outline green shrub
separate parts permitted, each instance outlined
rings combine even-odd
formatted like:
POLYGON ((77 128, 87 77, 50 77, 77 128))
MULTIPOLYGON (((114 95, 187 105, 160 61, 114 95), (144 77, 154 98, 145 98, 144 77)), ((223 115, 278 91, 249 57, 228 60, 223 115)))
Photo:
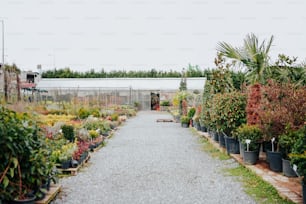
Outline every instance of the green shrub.
POLYGON ((84 119, 88 117, 91 113, 86 109, 82 107, 83 108, 80 108, 78 112, 78 116, 80 119, 84 119))
POLYGON ((189 124, 190 122, 190 118, 187 116, 181 116, 181 120, 180 118, 182 124, 189 124))
POLYGON ((262 132, 260 128, 258 126, 254 125, 242 124, 244 125, 242 125, 236 129, 235 133, 237 136, 240 142, 241 142, 244 144, 246 143, 246 139, 252 140, 249 146, 249 150, 251 151, 256 150, 257 146, 258 148, 258 143, 262 138, 262 132))
POLYGON ((93 109, 89 111, 91 113, 89 114, 95 117, 100 117, 100 113, 99 109, 95 108, 96 109, 93 109))
POLYGON ((62 129, 62 134, 63 132, 64 138, 65 138, 71 142, 73 142, 75 137, 74 131, 74 127, 71 125, 64 125, 60 128, 62 129))
POLYGON ((162 101, 160 105, 163 106, 170 106, 170 101, 162 101))
POLYGON ((196 109, 193 107, 189 109, 188 113, 188 117, 191 118, 195 115, 196 109))
POLYGON ((47 149, 45 141, 41 132, 35 121, 31 120, 29 116, 25 114, 19 114, 0 106, 0 132, 0 173, 1 177, 0 188, 0 203, 4 200, 11 200, 24 197, 30 190, 41 186, 45 180, 50 175, 54 165, 50 160, 50 151, 47 149))
POLYGON ((119 116, 118 113, 113 113, 111 116, 111 120, 113 121, 117 121, 119 116))
POLYGON ((297 170, 300 176, 303 176, 303 181, 305 185, 306 183, 306 125, 305 125, 303 130, 303 134, 299 134, 299 137, 294 144, 292 149, 292 153, 288 155, 291 159, 291 164, 293 165, 297 165, 297 170))

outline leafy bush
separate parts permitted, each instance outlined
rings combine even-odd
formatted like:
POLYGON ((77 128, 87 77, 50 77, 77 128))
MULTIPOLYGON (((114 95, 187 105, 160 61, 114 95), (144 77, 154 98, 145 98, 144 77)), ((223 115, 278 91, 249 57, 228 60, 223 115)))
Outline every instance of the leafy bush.
POLYGON ((97 138, 99 135, 99 131, 95 130, 89 130, 89 134, 92 139, 97 138))
POLYGON ((86 118, 91 114, 90 111, 82 107, 82 108, 79 109, 78 113, 78 117, 81 119, 85 119, 86 118))
POLYGON ((188 117, 191 118, 195 115, 196 109, 193 107, 189 109, 188 113, 188 117))
POLYGON ((221 94, 222 93, 215 94, 212 101, 214 105, 211 110, 211 114, 213 117, 217 126, 217 129, 224 132, 225 133, 229 136, 231 136, 233 131, 241 125, 245 123, 246 123, 246 114, 245 110, 246 106, 246 95, 242 93, 238 92, 229 92, 231 93, 227 93, 221 94))
POLYGON ((64 125, 60 128, 62 129, 62 134, 63 132, 64 138, 65 138, 71 142, 73 142, 75 137, 74 131, 74 127, 71 125, 64 125))
POLYGON ((111 120, 113 121, 117 121, 119 116, 119 114, 117 113, 113 113, 111 116, 111 120))
POLYGON ((246 143, 246 139, 252 140, 249 146, 249 150, 252 151, 256 150, 257 146, 258 148, 258 143, 262 137, 262 133, 260 128, 259 127, 255 125, 244 124, 239 127, 238 127, 234 133, 238 138, 238 140, 244 144, 246 143))
POLYGON ((189 124, 190 122, 190 118, 187 116, 181 116, 181 123, 184 124, 189 124))
POLYGON ((27 193, 40 187, 42 184, 51 173, 53 165, 49 159, 49 153, 47 150, 45 141, 42 137, 41 131, 33 120, 26 114, 19 114, 0 106, 0 130, 0 162, 0 200, 12 200, 15 198, 24 198, 27 193))
POLYGON ((260 118, 260 127, 264 134, 266 140, 270 140, 274 136, 277 140, 278 137, 286 132, 286 127, 289 125, 293 131, 304 126, 306 111, 306 87, 296 88, 293 84, 287 83, 280 84, 271 80, 266 85, 262 87, 262 93, 261 106, 259 114, 260 118))
POLYGON ((296 141, 292 149, 292 153, 288 155, 291 159, 291 164, 296 165, 297 165, 297 169, 300 176, 303 176, 303 181, 305 185, 306 183, 306 125, 304 125, 303 134, 299 134, 299 138, 296 141))
POLYGON ((160 105, 163 106, 170 106, 170 101, 162 101, 160 105))
POLYGON ((100 117, 100 112, 98 108, 94 108, 96 109, 92 109, 89 111, 90 115, 94 116, 95 117, 100 117))
POLYGON ((303 136, 304 132, 303 133, 303 128, 302 128, 298 130, 290 130, 290 127, 288 127, 288 129, 285 134, 280 135, 279 140, 279 144, 281 148, 282 152, 283 152, 285 157, 288 158, 290 153, 292 152, 292 149, 294 145, 299 138, 303 136))

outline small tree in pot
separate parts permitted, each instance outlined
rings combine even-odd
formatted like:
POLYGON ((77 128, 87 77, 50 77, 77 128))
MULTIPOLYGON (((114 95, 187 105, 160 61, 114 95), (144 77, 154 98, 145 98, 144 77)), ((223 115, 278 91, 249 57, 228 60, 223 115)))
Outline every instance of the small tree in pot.
POLYGON ((258 159, 259 151, 259 142, 262 137, 262 133, 259 127, 255 125, 243 124, 238 128, 235 132, 241 144, 241 148, 240 151, 243 155, 244 162, 248 163, 249 164, 255 164, 258 159), (248 141, 250 141, 248 145, 246 144, 248 139, 248 141))

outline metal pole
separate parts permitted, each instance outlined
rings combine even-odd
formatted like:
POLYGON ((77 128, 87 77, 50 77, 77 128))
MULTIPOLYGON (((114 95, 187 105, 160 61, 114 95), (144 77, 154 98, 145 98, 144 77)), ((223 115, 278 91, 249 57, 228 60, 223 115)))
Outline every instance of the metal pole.
POLYGON ((4 69, 4 20, 0 20, 2 23, 2 65, 4 69))

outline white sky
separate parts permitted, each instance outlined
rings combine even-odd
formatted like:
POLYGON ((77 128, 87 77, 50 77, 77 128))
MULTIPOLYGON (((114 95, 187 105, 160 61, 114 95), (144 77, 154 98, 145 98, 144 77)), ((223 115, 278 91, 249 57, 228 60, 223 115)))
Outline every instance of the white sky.
POLYGON ((5 63, 14 63, 23 70, 34 70, 37 64, 41 64, 43 69, 47 69, 69 67, 74 70, 85 71, 93 68, 97 70, 104 68, 108 70, 142 70, 154 68, 159 69, 174 69, 179 71, 189 63, 198 65, 202 68, 214 67, 213 61, 216 54, 216 46, 219 41, 224 41, 240 47, 245 36, 253 31, 261 40, 267 39, 272 35, 276 36, 270 53, 273 61, 279 53, 300 57, 299 61, 305 60, 306 42, 306 0, 300 0, 239 0, 116 0, 0 0, 0 19, 4 19, 5 27, 5 63))

